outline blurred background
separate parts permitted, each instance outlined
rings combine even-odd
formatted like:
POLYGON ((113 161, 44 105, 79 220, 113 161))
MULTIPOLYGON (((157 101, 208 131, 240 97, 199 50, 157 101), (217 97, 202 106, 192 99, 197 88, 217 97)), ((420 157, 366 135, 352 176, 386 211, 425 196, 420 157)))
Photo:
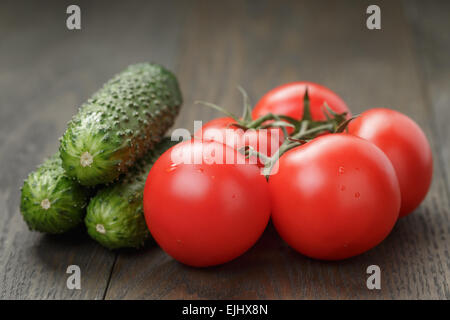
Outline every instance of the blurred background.
POLYGON ((250 1, 29 1, 1 1, 0 9, 0 298, 385 298, 450 298, 448 257, 450 161, 450 107, 450 1, 399 1, 278 1, 274 0, 250 1), (355 114, 372 107, 388 107, 404 112, 420 124, 431 141, 435 157, 435 177, 429 196, 416 213, 399 222, 392 235, 380 246, 364 255, 340 264, 324 264, 301 257, 281 242, 270 228, 261 242, 245 256, 212 272, 183 268, 158 251, 137 254, 108 252, 85 238, 57 239, 28 232, 20 216, 18 206, 22 181, 32 169, 58 148, 58 141, 72 115, 107 80, 131 63, 151 61, 165 65, 178 76, 184 96, 184 106, 175 126, 193 130, 193 120, 208 120, 218 116, 217 112, 193 103, 198 99, 212 102, 239 113, 242 105, 237 85, 244 86, 254 104, 267 91, 278 85, 297 80, 308 80, 327 86, 343 98, 355 114), (65 288, 65 267, 72 262, 79 264, 86 275, 83 291, 71 291, 65 288), (365 267, 378 263, 383 271, 383 292, 370 292, 365 287, 365 267), (381 8, 381 30, 370 30, 366 28, 367 8, 372 3, 381 8), (68 30, 66 9, 72 3, 81 7, 81 30, 68 30))

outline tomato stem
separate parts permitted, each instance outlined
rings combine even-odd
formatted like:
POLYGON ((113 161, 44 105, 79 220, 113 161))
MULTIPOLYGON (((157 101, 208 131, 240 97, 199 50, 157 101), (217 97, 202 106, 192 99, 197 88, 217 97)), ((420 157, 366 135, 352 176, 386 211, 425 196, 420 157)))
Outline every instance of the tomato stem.
POLYGON ((242 118, 245 123, 251 122, 252 121, 252 117, 251 115, 252 109, 247 92, 240 86, 238 86, 238 89, 241 93, 243 97, 243 99, 244 109, 242 118))
MULTIPOLYGON (((250 128, 258 128, 262 126, 264 122, 271 121, 269 120, 281 121, 285 123, 285 127, 286 126, 298 127, 299 121, 295 119, 288 116, 281 115, 277 115, 270 113, 267 114, 248 123, 247 127, 250 128)), ((281 123, 279 126, 282 127, 281 123)))
POLYGON ((242 124, 240 118, 235 115, 229 111, 215 104, 209 102, 196 100, 198 101, 193 102, 196 104, 201 104, 207 106, 216 110, 234 119, 237 123, 242 124))
POLYGON ((310 107, 310 102, 308 90, 308 87, 305 88, 305 89, 303 105, 303 115, 302 120, 306 120, 311 121, 312 119, 312 117, 310 107))
POLYGON ((340 133, 345 131, 346 130, 347 130, 349 123, 353 120, 359 116, 357 115, 350 118, 339 124, 334 132, 336 133, 340 133))
POLYGON ((264 161, 264 165, 263 172, 267 179, 273 166, 283 154, 292 149, 303 144, 309 140, 313 138, 313 135, 325 131, 332 131, 334 127, 334 123, 328 123, 316 126, 312 128, 308 129, 307 128, 310 122, 306 120, 301 122, 300 129, 298 133, 285 140, 277 151, 272 156, 268 158, 264 161), (294 139, 294 141, 291 140, 294 139))

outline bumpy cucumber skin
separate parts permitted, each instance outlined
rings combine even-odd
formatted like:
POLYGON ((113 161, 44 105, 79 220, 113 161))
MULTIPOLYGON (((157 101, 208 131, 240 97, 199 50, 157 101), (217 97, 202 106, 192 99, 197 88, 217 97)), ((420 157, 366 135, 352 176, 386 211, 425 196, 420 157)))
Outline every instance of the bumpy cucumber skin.
POLYGON ((166 131, 173 125, 176 116, 182 103, 182 97, 176 77, 162 66, 146 63, 129 66, 124 72, 117 75, 108 82, 81 107, 79 113, 70 121, 67 129, 61 140, 60 150, 63 166, 68 175, 78 180, 80 184, 88 186, 112 182, 129 168, 161 139, 166 131))
POLYGON ((89 191, 81 186, 71 178, 66 175, 58 152, 42 164, 36 171, 32 172, 24 182, 22 189, 21 202, 20 208, 22 215, 30 230, 54 234, 60 234, 66 232, 82 223, 86 210, 85 210, 88 203, 89 191))
POLYGON ((88 233, 91 237, 102 245, 110 249, 115 249, 129 247, 137 248, 143 246, 145 242, 150 236, 145 220, 143 210, 143 193, 146 178, 153 164, 161 154, 176 143, 165 137, 160 143, 156 145, 155 149, 149 152, 141 159, 137 163, 128 173, 115 183, 100 190, 95 197, 92 198, 88 206, 85 221, 88 233))

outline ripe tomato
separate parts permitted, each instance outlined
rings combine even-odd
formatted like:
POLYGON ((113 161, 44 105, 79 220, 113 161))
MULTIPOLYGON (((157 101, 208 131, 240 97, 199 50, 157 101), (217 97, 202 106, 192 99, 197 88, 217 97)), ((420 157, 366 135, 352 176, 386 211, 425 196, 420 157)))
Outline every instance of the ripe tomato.
MULTIPOLYGON (((282 130, 278 128, 258 129, 253 129, 245 130, 231 125, 237 122, 232 117, 220 117, 212 120, 206 123, 200 130, 196 132, 195 136, 206 140, 210 140, 225 144, 238 150, 245 146, 249 146, 267 156, 271 156, 278 150, 279 146, 283 143, 284 137, 282 130)), ((262 162, 258 161, 258 166, 263 166, 262 162)))
POLYGON ((299 120, 303 117, 303 106, 305 91, 307 87, 310 101, 310 109, 312 120, 327 120, 323 111, 323 106, 325 101, 331 109, 337 113, 342 113, 347 112, 349 117, 351 116, 350 110, 345 103, 339 96, 329 89, 316 83, 308 82, 293 82, 282 85, 271 90, 264 95, 258 102, 252 112, 252 117, 255 119, 269 113, 286 115, 299 120))
POLYGON ((390 232, 398 217, 400 205, 400 190, 393 166, 385 154, 373 144, 365 140, 346 134, 331 134, 314 139, 310 142, 286 152, 279 160, 278 172, 269 177, 269 187, 272 205, 272 220, 281 237, 294 249, 309 257, 326 260, 336 260, 348 258, 365 252, 380 243, 390 232))
POLYGON ((349 133, 363 138, 370 141, 379 147, 388 157, 391 161, 395 169, 400 186, 401 194, 401 202, 400 217, 406 216, 414 210, 422 201, 425 197, 429 189, 432 180, 433 162, 431 150, 429 143, 425 135, 418 125, 412 119, 401 113, 393 110, 381 108, 369 110, 363 113, 349 124, 349 133))
POLYGON ((257 166, 248 164, 221 164, 216 162, 225 162, 227 153, 242 163, 246 162, 244 156, 234 149, 213 141, 208 142, 194 139, 176 145, 164 153, 156 162, 149 173, 144 190, 144 211, 147 224, 151 233, 158 244, 171 256, 182 263, 193 266, 210 266, 225 263, 241 255, 256 243, 267 225, 270 215, 270 203, 266 179, 261 175, 257 166), (190 164, 185 159, 200 160, 190 164), (180 161, 182 156, 185 161, 180 161), (210 158, 215 157, 215 162, 210 158))

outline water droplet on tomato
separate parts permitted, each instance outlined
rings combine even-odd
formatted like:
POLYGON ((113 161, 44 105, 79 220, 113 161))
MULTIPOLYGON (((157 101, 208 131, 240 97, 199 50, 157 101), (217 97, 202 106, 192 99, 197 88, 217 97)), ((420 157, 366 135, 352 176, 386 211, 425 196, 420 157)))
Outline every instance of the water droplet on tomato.
POLYGON ((173 163, 166 169, 166 172, 171 172, 177 169, 178 165, 179 164, 173 163))
POLYGON ((347 188, 346 187, 345 185, 341 185, 340 188, 341 191, 343 191, 347 188))
POLYGON ((356 199, 360 198, 360 193, 358 192, 355 193, 355 198, 358 198, 356 199))
POLYGON ((345 170, 344 167, 340 166, 338 170, 339 174, 344 174, 345 170))

